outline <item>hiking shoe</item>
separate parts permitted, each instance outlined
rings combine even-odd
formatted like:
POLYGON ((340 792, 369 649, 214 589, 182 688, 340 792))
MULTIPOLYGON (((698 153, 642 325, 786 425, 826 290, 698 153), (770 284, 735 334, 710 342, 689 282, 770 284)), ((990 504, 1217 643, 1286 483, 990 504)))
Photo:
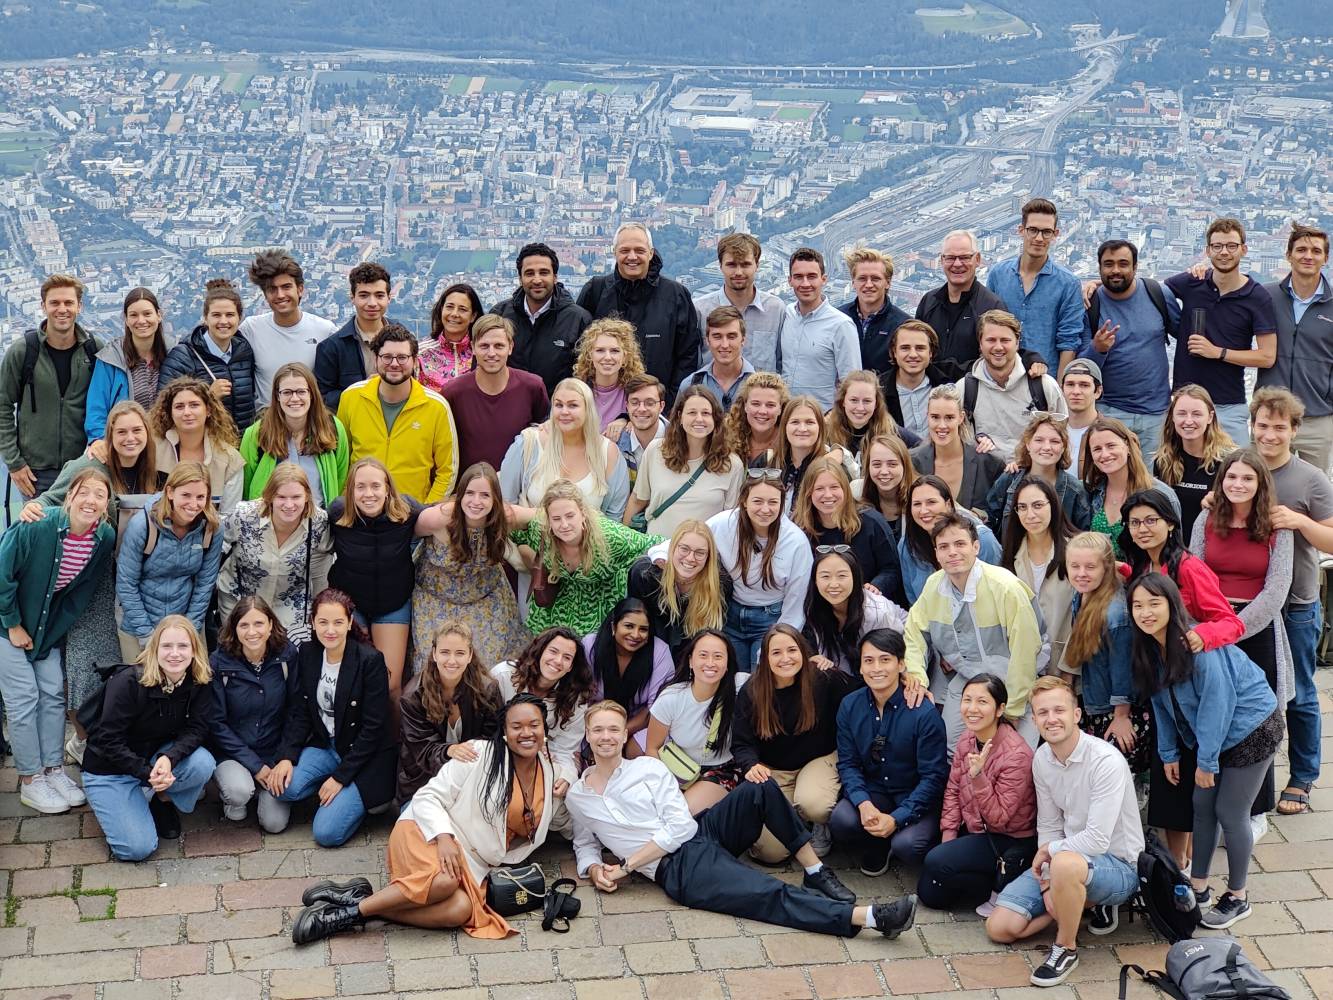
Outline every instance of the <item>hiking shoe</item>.
MULTIPOLYGON (((340 883, 327 880, 310 887, 302 894, 302 905, 309 906, 320 901, 346 906, 353 905, 374 893, 372 884, 366 878, 356 878, 344 883, 340 883)), ((810 876, 806 876, 808 885, 810 876)))
POLYGON ((879 877, 885 875, 891 866, 891 853, 888 839, 876 838, 876 843, 868 847, 861 856, 860 869, 861 873, 869 877, 879 877))
POLYGON ((149 800, 150 810, 159 839, 171 840, 178 839, 181 835, 180 815, 174 804, 169 801, 161 799, 154 795, 149 800))
POLYGON ((830 852, 832 845, 832 837, 830 827, 826 824, 812 824, 810 844, 816 856, 822 859, 830 852))
POLYGON ((47 784, 56 790, 70 807, 77 807, 86 804, 87 798, 82 788, 64 770, 62 766, 46 771, 44 776, 47 784))
POLYGON ((71 807, 63 794, 47 782, 45 774, 38 772, 29 783, 20 783, 20 803, 43 814, 58 814, 67 812, 71 807))
POLYGON ((86 739, 81 739, 76 736, 72 736, 65 744, 65 752, 72 762, 81 766, 86 748, 87 744, 86 739))
POLYGON ((294 944, 301 945, 321 940, 332 935, 364 925, 365 919, 360 913, 358 905, 340 906, 326 902, 318 902, 300 911, 293 922, 292 939, 294 944))
POLYGON ((1213 929, 1225 929, 1250 916, 1252 912, 1250 905, 1246 899, 1238 897, 1228 891, 1223 893, 1215 905, 1203 914, 1201 922, 1203 926, 1213 929))
POLYGON ((855 894, 843 884, 832 869, 827 865, 823 865, 816 873, 805 873, 803 880, 803 887, 819 893, 835 901, 846 903, 854 903, 856 898, 855 894))
POLYGON ((1114 932, 1118 927, 1119 920, 1118 905, 1093 905, 1090 912, 1089 927, 1090 932, 1095 935, 1108 935, 1114 932))
POLYGON ((912 927, 914 923, 918 896, 912 893, 887 903, 873 904, 871 908, 876 928, 886 939, 892 940, 898 938, 900 934, 912 927))
POLYGON ((1077 966, 1079 961, 1077 950, 1065 948, 1057 944, 1053 945, 1047 959, 1030 975, 1030 982, 1037 987, 1053 987, 1063 983, 1077 966))

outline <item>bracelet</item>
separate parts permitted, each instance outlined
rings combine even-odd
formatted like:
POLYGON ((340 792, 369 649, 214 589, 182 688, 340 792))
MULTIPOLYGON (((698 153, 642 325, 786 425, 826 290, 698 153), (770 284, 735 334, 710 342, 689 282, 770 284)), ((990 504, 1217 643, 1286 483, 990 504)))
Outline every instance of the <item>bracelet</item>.
POLYGON ((1219 360, 1223 362, 1227 361, 1228 348, 1222 348, 1219 360))

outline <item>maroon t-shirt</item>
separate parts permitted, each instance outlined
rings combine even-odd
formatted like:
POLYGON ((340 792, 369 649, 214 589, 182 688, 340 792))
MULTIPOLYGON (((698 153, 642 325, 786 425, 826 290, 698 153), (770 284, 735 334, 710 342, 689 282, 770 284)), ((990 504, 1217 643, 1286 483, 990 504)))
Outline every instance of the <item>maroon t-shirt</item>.
POLYGON ((510 367, 508 385, 499 395, 489 395, 477 388, 475 371, 464 374, 448 382, 440 392, 450 405, 457 430, 461 472, 476 462, 487 461, 498 471, 506 451, 520 432, 527 426, 545 420, 549 411, 549 400, 542 378, 527 372, 510 367))

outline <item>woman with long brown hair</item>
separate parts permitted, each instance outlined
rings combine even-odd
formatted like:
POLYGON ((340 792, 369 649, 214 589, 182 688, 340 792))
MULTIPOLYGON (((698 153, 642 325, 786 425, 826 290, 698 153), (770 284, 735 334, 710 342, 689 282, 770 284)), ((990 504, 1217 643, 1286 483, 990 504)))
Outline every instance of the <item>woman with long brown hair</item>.
MULTIPOLYGON (((782 479, 787 502, 793 501, 811 462, 828 454, 830 450, 827 439, 823 413, 817 400, 809 395, 794 397, 784 408, 778 426, 777 449, 771 465, 782 472, 782 479)), ((837 457, 841 460, 843 454, 839 452, 837 457)))
MULTIPOLYGON (((179 462, 197 462, 207 468, 219 511, 229 512, 243 499, 244 461, 237 448, 237 430, 231 416, 203 382, 192 378, 177 378, 165 386, 149 414, 157 445, 156 465, 159 476, 167 476, 179 462)), ((90 451, 97 458, 105 461, 105 455, 90 451)))
POLYGON ((840 449, 856 473, 857 464, 866 440, 879 436, 900 436, 910 448, 920 443, 919 435, 898 426, 888 409, 879 377, 875 372, 863 369, 849 372, 837 386, 834 403, 825 416, 826 439, 830 447, 840 449))
POLYGON ((905 596, 909 605, 919 598, 926 580, 938 567, 930 534, 931 527, 940 517, 954 513, 977 522, 981 560, 992 565, 1000 565, 1002 553, 1001 547, 994 533, 973 514, 957 505, 948 485, 936 475, 930 474, 916 477, 908 489, 906 514, 902 533, 898 543, 899 565, 905 596))
POLYGON ((120 340, 111 340, 98 352, 88 389, 84 427, 86 438, 91 441, 103 438, 110 409, 118 402, 132 399, 145 409, 151 407, 158 394, 160 370, 167 354, 168 346, 162 332, 162 311, 156 295, 146 287, 134 287, 125 297, 122 310, 125 332, 120 340))
POLYGON ((865 506, 878 511, 888 524, 896 546, 902 535, 902 521, 907 509, 907 493, 916 475, 908 448, 900 436, 882 436, 866 437, 860 460, 861 477, 851 483, 853 497, 865 506))
POLYGON ((1083 438, 1081 465, 1084 485, 1089 497, 1092 514, 1090 529, 1107 535, 1112 541, 1118 555, 1121 551, 1121 535, 1124 529, 1124 503, 1129 496, 1140 491, 1155 489, 1164 494, 1180 519, 1180 505, 1175 493, 1169 486, 1152 476, 1144 463, 1136 435, 1120 421, 1113 418, 1100 417, 1087 428, 1083 438))
POLYGON ((762 468, 770 465, 778 447, 778 422, 791 397, 785 382, 777 373, 760 371, 749 377, 742 386, 727 414, 726 429, 730 450, 737 455, 748 468, 762 468))
POLYGON ((317 505, 324 508, 342 492, 350 462, 349 436, 342 424, 325 405, 312 371, 303 364, 291 363, 280 366, 273 379, 271 404, 261 412, 260 419, 245 430, 241 440, 240 451, 245 463, 244 493, 247 500, 258 499, 277 464, 292 461, 305 471, 317 505))
POLYGON ((1210 394, 1201 386, 1190 384, 1181 387, 1172 393, 1153 467, 1155 474, 1175 492, 1181 511, 1182 532, 1186 538, 1192 537, 1193 527, 1201 512, 1203 498, 1210 489, 1219 463, 1238 447, 1222 427, 1210 394))
POLYGON ((1072 461, 1066 416, 1058 414, 1038 413, 1032 416, 1015 449, 1016 470, 1002 474, 990 488, 987 500, 987 522, 998 535, 1002 535, 1013 509, 1018 481, 1028 476, 1038 476, 1053 487, 1065 516, 1078 531, 1088 530, 1092 518, 1086 492, 1081 481, 1069 471, 1072 461))

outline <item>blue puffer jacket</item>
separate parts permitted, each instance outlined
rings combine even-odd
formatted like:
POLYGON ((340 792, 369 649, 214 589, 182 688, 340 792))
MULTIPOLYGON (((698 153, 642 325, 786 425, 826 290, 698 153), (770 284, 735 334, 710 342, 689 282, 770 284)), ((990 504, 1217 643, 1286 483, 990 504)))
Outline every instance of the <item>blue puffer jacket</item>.
POLYGON ((148 535, 148 516, 160 497, 159 493, 131 519, 125 531, 117 558, 116 598, 123 611, 122 631, 141 638, 147 637, 162 618, 171 614, 185 615, 202 634, 205 614, 219 573, 223 544, 223 533, 220 526, 213 532, 209 546, 205 547, 206 521, 201 517, 183 538, 177 539, 168 517, 165 528, 158 529, 156 542, 152 552, 145 557, 144 550, 148 535))
MULTIPOLYGON (((122 340, 113 338, 98 352, 91 379, 86 402, 85 432, 89 442, 104 438, 106 419, 110 409, 118 402, 131 398, 131 385, 122 340)), ((172 347, 172 340, 167 339, 168 348, 172 347)))
POLYGON ((1260 668, 1235 646, 1231 645, 1194 655, 1194 669, 1187 680, 1153 694, 1152 703, 1160 759, 1165 763, 1174 763, 1180 760, 1179 746, 1197 746, 1197 766, 1208 773, 1218 774, 1220 754, 1235 746, 1262 724, 1277 709, 1277 701, 1260 668), (1184 732, 1177 723, 1172 692, 1188 730, 1184 732))
POLYGON ((246 338, 239 333, 233 337, 230 346, 231 359, 226 362, 219 358, 204 341, 208 336, 206 327, 201 325, 169 351, 160 374, 159 385, 164 388, 170 381, 183 376, 198 378, 210 385, 221 378, 231 381, 231 394, 223 398, 223 403, 237 425, 238 433, 249 427, 254 421, 256 409, 256 384, 254 351, 246 338))
MULTIPOLYGON (((903 588, 909 605, 917 601, 928 577, 936 571, 936 567, 922 562, 915 557, 907 542, 907 529, 905 525, 898 543, 899 562, 903 588)), ((984 562, 993 565, 999 565, 1002 554, 1000 545, 993 532, 970 511, 959 506, 956 512, 976 523, 980 544, 979 558, 984 562)))
POLYGON ((210 728, 208 745, 217 760, 235 759, 253 774, 277 762, 287 714, 298 695, 298 672, 295 665, 296 648, 288 644, 282 651, 268 658, 258 667, 221 649, 216 650, 211 657, 213 672, 212 687, 216 716, 210 728))
MULTIPOLYGON (((1117 594, 1108 608, 1104 625, 1102 645, 1081 668, 1081 682, 1084 711, 1103 715, 1115 706, 1135 704, 1135 696, 1132 673, 1132 626, 1123 594, 1117 594)), ((1072 603, 1072 613, 1076 621, 1080 608, 1082 595, 1075 593, 1072 603)))

